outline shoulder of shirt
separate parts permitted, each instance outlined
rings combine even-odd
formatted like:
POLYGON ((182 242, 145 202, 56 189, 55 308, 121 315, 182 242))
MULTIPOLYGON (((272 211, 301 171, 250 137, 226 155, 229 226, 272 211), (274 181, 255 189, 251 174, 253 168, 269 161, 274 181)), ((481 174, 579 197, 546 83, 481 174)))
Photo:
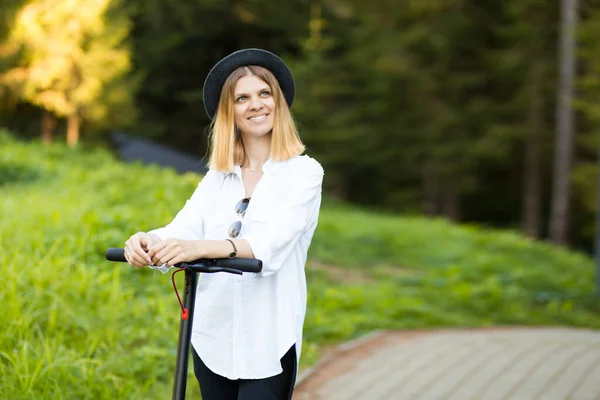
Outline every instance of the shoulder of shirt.
POLYGON ((223 180, 227 174, 222 172, 217 171, 212 169, 209 169, 204 175, 201 181, 202 183, 210 185, 223 180))
POLYGON ((282 163, 286 165, 286 169, 287 169, 294 173, 299 173, 303 172, 312 175, 324 175, 324 171, 321 165, 318 161, 311 157, 307 155, 300 155, 291 158, 282 163))
POLYGON ((208 169, 205 173, 203 177, 202 176, 202 181, 209 181, 214 178, 216 174, 220 174, 218 172, 211 169, 208 169))

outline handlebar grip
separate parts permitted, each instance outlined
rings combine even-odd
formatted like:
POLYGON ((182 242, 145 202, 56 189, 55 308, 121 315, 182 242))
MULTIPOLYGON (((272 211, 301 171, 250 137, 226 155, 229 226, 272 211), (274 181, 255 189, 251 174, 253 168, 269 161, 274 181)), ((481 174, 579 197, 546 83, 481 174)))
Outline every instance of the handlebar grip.
POLYGON ((262 261, 258 259, 244 258, 229 258, 225 259, 215 259, 215 265, 219 267, 234 269, 244 272, 257 273, 262 271, 262 261))
POLYGON ((108 261, 125 262, 126 262, 124 250, 123 248, 108 248, 106 251, 106 258, 108 261))

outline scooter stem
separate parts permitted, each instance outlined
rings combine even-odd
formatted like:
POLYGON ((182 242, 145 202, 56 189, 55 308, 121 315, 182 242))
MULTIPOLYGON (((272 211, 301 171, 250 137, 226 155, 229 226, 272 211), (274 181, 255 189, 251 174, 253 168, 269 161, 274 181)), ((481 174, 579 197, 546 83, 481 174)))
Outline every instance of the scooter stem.
POLYGON ((172 400, 185 400, 188 367, 191 339, 191 333, 194 314, 196 291, 198 279, 198 273, 191 271, 189 268, 185 270, 185 284, 183 298, 183 305, 188 311, 187 319, 181 319, 180 324, 175 374, 172 396, 172 400))

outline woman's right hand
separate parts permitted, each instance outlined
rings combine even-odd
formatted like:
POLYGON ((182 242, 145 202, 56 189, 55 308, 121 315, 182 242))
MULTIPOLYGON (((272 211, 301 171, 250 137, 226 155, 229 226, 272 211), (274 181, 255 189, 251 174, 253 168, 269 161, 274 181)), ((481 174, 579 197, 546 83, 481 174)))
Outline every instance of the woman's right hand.
POLYGON ((158 237, 144 232, 138 232, 131 236, 125 243, 125 257, 128 263, 134 267, 139 268, 150 265, 154 265, 147 253, 148 249, 161 240, 158 237))

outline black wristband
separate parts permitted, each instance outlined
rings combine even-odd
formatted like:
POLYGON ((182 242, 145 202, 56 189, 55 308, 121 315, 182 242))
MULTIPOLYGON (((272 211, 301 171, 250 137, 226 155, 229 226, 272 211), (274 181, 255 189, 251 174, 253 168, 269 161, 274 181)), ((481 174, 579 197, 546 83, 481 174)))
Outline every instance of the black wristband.
POLYGON ((224 239, 228 241, 232 244, 234 250, 233 252, 229 254, 229 258, 234 258, 237 254, 237 249, 233 241, 229 239, 224 239))

